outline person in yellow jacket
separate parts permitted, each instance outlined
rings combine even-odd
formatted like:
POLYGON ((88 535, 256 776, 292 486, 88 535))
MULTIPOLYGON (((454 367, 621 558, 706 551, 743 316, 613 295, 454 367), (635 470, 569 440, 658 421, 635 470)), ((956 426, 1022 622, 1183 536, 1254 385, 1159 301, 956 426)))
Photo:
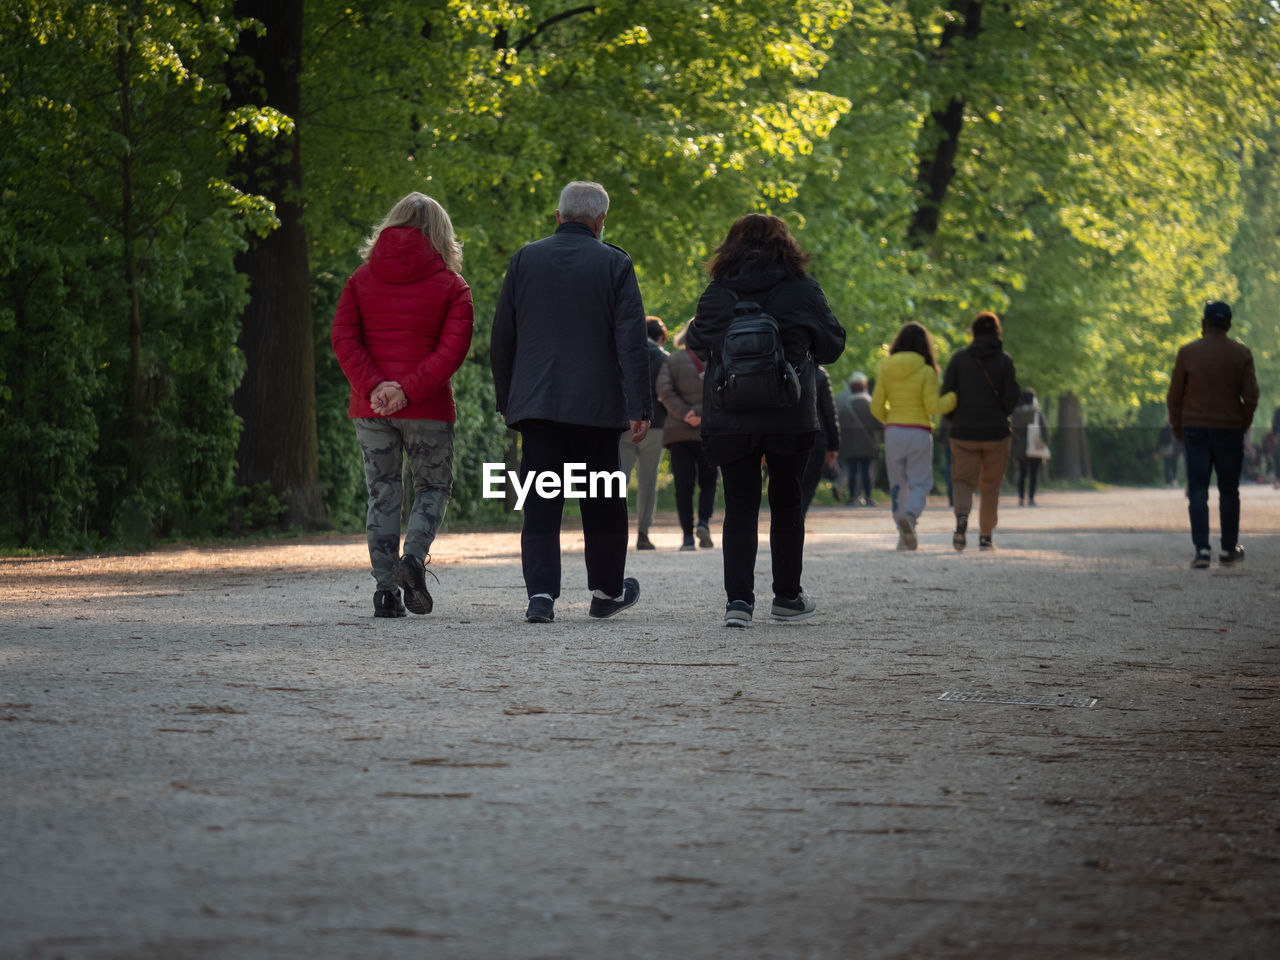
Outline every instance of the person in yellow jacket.
POLYGON ((917 547, 916 524, 925 507, 927 495, 933 484, 933 455, 932 426, 934 417, 955 409, 956 393, 939 394, 939 371, 931 338, 926 328, 913 320, 904 325, 890 346, 889 355, 879 365, 871 403, 871 413, 885 425, 884 449, 894 520, 899 532, 898 550, 913 550, 917 547))

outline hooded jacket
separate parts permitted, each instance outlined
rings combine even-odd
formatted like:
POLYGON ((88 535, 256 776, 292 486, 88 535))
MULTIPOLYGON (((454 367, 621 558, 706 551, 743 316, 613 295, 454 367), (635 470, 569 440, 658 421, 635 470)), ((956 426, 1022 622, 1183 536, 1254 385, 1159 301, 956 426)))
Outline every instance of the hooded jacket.
POLYGON ((450 379, 467 356, 473 333, 473 307, 470 289, 461 276, 447 268, 443 259, 420 229, 396 226, 381 231, 367 261, 355 270, 342 292, 335 312, 331 341, 337 359, 352 388, 348 416, 355 418, 377 418, 368 398, 381 381, 399 381, 409 403, 392 417, 402 419, 428 419, 450 422, 457 420, 450 379))
POLYGON ((871 414, 885 425, 925 427, 931 429, 933 416, 953 410, 956 402, 956 394, 949 392, 940 396, 937 373, 932 365, 926 362, 924 357, 912 351, 904 350, 887 356, 879 365, 871 401, 871 414))
POLYGON ((838 359, 844 350, 845 331, 832 313, 820 285, 811 275, 790 276, 779 263, 767 260, 746 260, 736 274, 708 284, 699 301, 694 318, 687 329, 685 344, 708 362, 703 383, 702 437, 719 436, 816 433, 820 428, 816 404, 814 363, 831 363, 838 359), (725 410, 713 401, 715 386, 720 374, 719 352, 739 298, 754 300, 778 322, 785 355, 797 371, 802 393, 796 405, 779 409, 743 411, 725 410))
POLYGON ((1021 394, 1013 362, 1003 351, 1001 340, 993 334, 983 334, 974 338, 970 346, 956 353, 948 365, 944 375, 942 389, 956 392, 956 405, 951 417, 950 439, 969 441, 994 441, 1010 436, 1009 416, 1016 407, 1021 394))

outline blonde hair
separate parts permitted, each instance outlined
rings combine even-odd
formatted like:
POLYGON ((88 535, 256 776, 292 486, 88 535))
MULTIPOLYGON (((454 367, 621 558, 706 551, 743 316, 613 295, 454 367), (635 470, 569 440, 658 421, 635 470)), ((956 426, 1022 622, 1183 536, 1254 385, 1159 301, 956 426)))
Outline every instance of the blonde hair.
POLYGON ((419 192, 413 192, 398 201, 382 221, 376 225, 361 247, 360 254, 367 261, 381 232, 385 229, 395 227, 411 227, 420 230, 433 247, 442 257, 447 267, 456 273, 460 273, 462 262, 462 246, 456 238, 449 215, 437 201, 419 192))

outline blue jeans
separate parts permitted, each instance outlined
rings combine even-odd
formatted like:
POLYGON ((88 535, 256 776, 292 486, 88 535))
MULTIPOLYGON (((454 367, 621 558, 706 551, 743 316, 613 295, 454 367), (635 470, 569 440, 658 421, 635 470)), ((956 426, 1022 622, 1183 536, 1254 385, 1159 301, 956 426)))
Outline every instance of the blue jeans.
POLYGON ((1220 511, 1221 545, 1223 552, 1230 552, 1238 543, 1240 513, 1239 480, 1243 463, 1243 431, 1198 427, 1187 427, 1182 430, 1185 450, 1190 523, 1193 542, 1197 551, 1210 549, 1208 494, 1211 472, 1216 472, 1220 511))

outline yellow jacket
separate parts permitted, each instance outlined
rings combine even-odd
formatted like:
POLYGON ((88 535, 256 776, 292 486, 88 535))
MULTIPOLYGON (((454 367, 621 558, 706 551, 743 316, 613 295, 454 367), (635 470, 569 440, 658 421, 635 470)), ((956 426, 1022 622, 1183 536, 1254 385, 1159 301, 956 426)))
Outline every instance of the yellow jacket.
POLYGON ((952 411, 956 405, 956 395, 953 391, 940 396, 938 375, 934 368, 915 352, 903 351, 888 356, 879 364, 871 405, 871 413, 884 424, 931 427, 934 416, 952 411))

